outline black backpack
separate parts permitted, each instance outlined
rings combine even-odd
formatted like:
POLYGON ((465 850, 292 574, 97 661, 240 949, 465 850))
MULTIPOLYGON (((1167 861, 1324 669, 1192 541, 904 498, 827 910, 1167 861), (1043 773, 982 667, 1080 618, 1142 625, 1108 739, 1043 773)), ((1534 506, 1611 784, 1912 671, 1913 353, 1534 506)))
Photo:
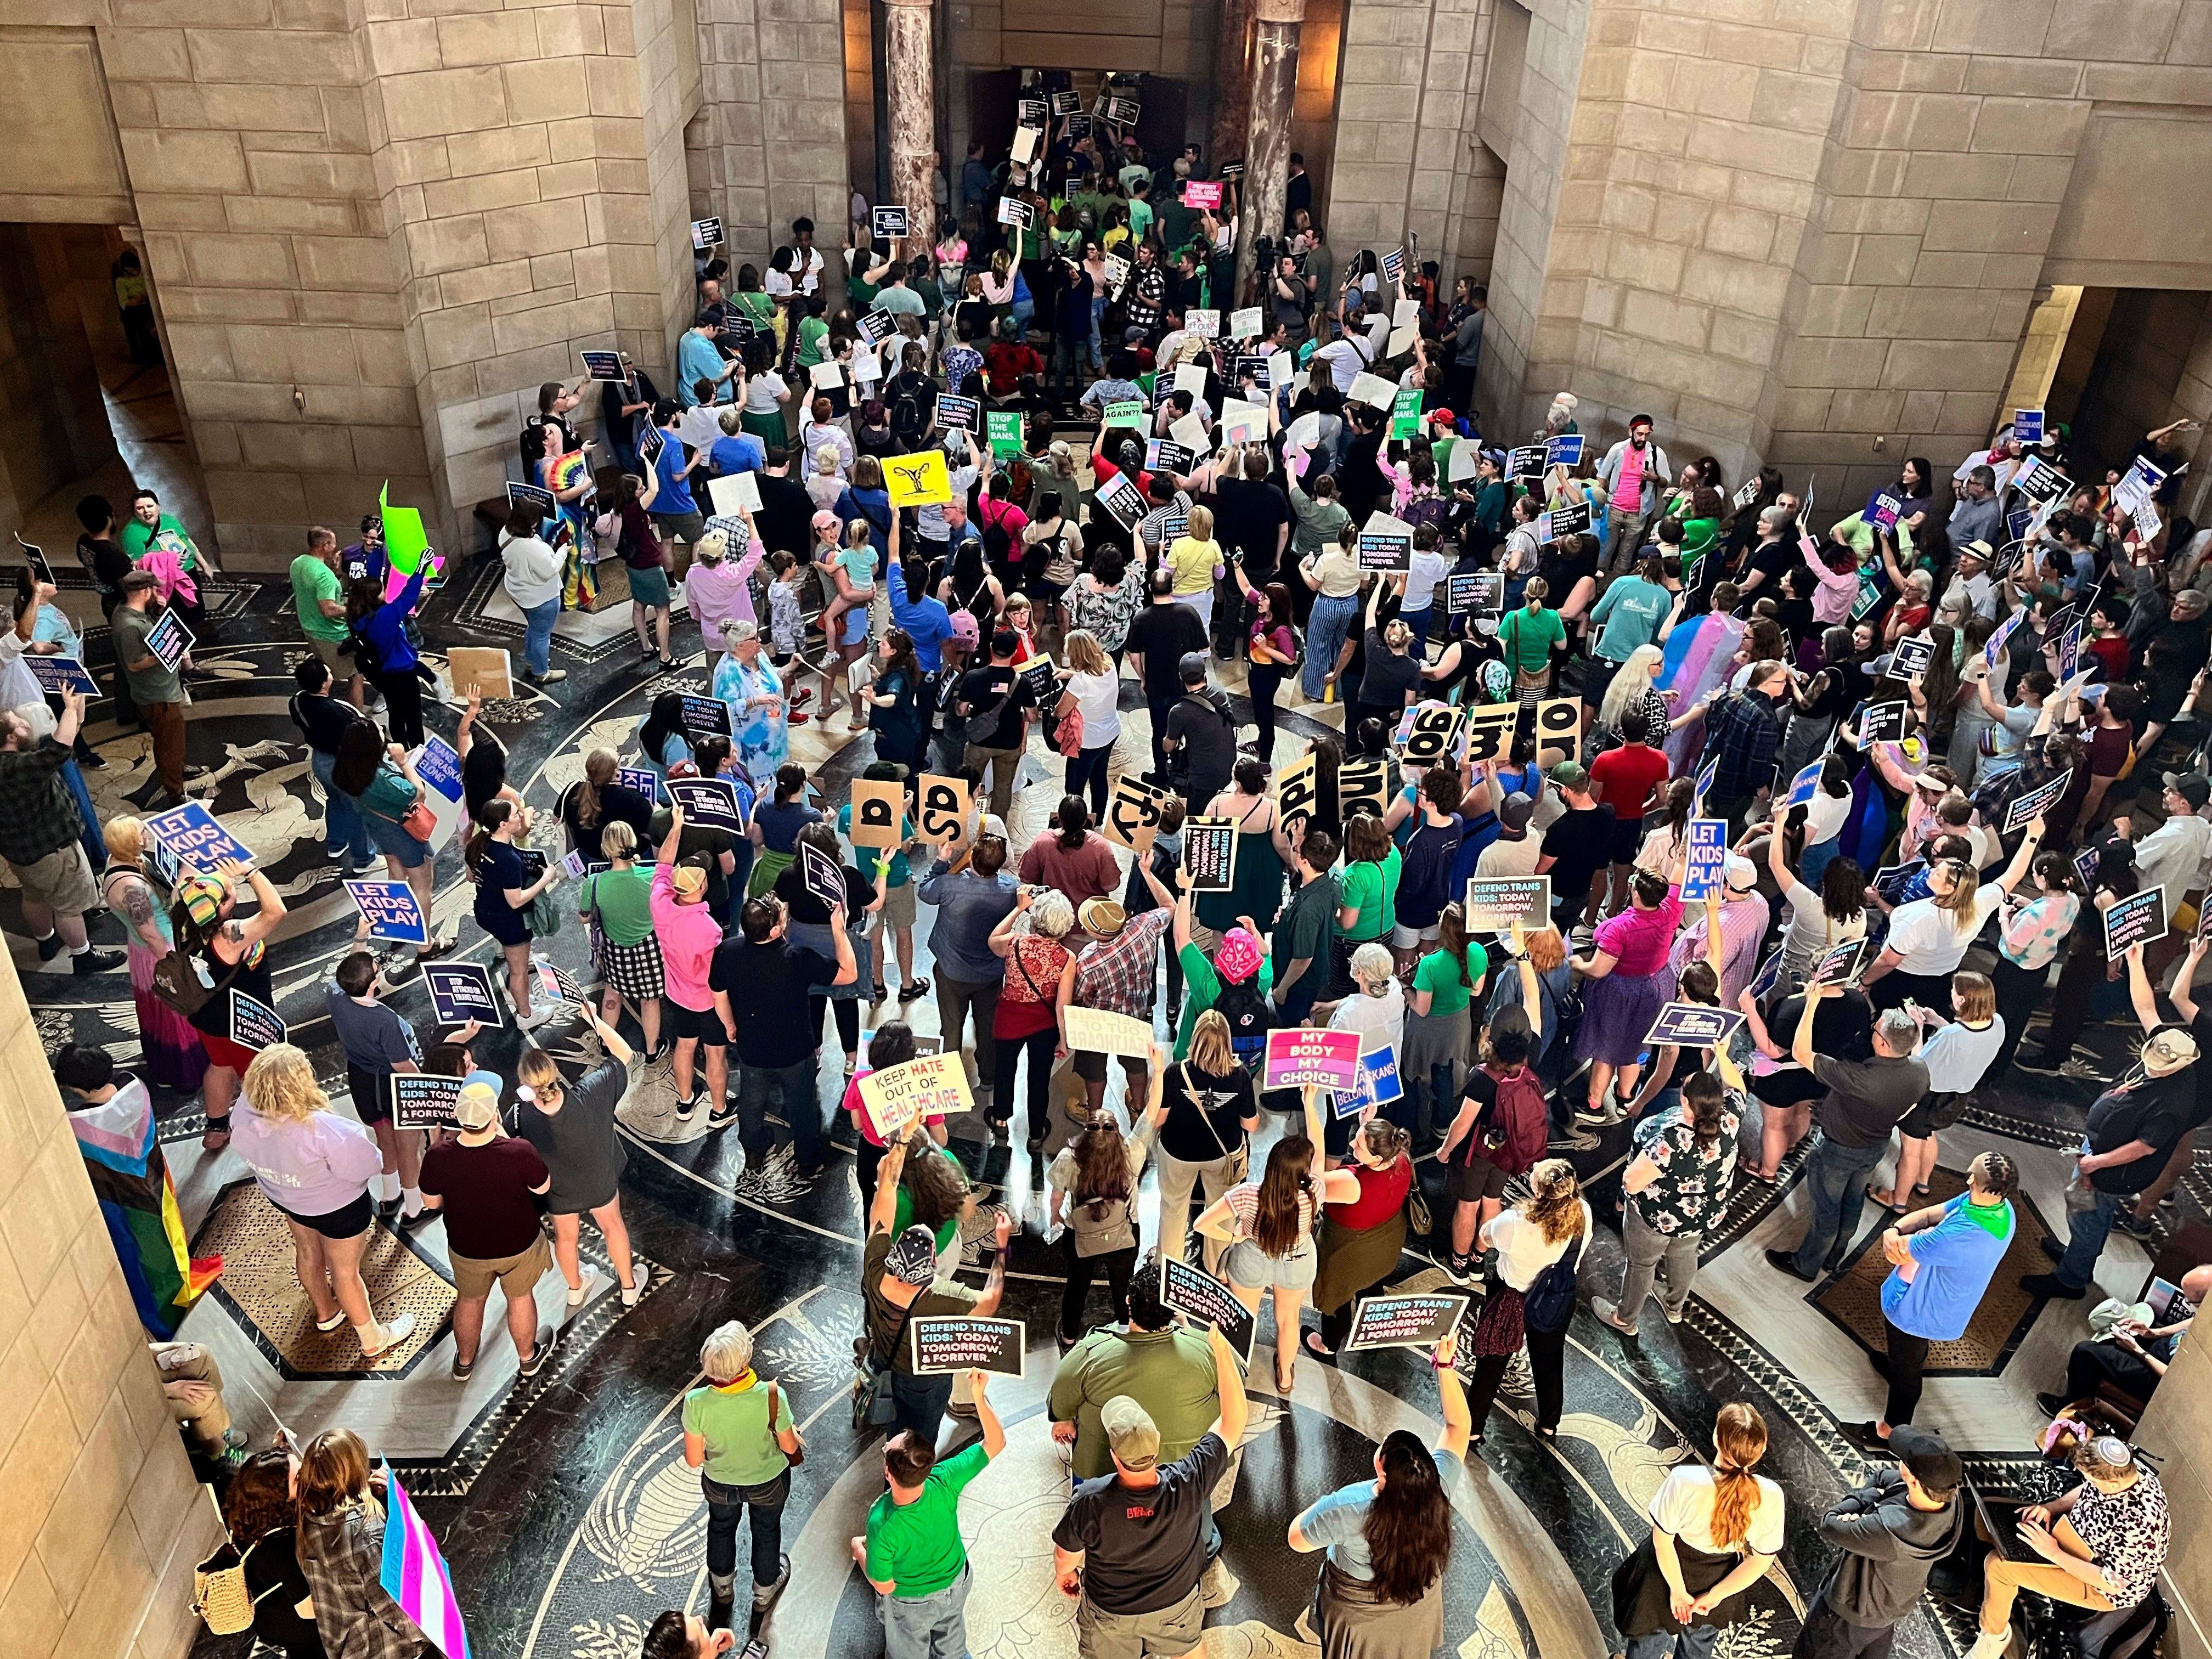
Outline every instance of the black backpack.
POLYGON ((1561 1257, 1538 1273, 1524 1297, 1523 1317, 1526 1326, 1545 1334, 1565 1329, 1576 1304, 1578 1264, 1589 1239, 1589 1220, 1585 1214, 1582 1231, 1561 1257))
POLYGON ((1264 1058, 1267 1036, 1272 1024, 1268 1002, 1260 991, 1255 978, 1224 985, 1212 1006, 1213 1011, 1221 1014, 1229 1024, 1232 1052, 1239 1064, 1249 1070, 1256 1070, 1264 1058))

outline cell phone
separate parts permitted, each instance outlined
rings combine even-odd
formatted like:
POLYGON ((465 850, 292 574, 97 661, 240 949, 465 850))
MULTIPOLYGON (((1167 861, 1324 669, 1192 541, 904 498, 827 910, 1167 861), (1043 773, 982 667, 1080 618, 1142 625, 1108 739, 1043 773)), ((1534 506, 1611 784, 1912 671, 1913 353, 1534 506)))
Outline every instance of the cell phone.
POLYGON ((757 1638, 748 1643, 742 1653, 741 1659, 767 1659, 769 1650, 765 1640, 757 1638))

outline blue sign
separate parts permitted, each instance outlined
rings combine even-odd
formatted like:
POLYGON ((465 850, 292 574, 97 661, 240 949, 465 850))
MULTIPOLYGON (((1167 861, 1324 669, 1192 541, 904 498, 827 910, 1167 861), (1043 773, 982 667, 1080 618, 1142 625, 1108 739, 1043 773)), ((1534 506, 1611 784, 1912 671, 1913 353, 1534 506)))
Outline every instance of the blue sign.
POLYGON ((1804 805, 1811 801, 1818 791, 1821 775, 1826 764, 1825 759, 1811 762, 1794 777, 1784 803, 1784 807, 1804 805))
POLYGON ((2075 863, 2075 872, 2085 890, 2094 889, 2101 860, 2101 846, 2091 846, 2077 854, 2075 863))
POLYGON ((658 801, 659 798, 659 779, 657 774, 647 769, 622 767, 617 769, 615 781, 638 793, 649 801, 658 801))
POLYGON ((447 800, 459 803, 463 798, 461 759, 458 752, 442 738, 432 733, 427 737, 416 761, 416 771, 422 782, 447 800))
POLYGON ((1686 860, 1680 890, 1681 902, 1686 905, 1718 894, 1723 889, 1729 852, 1726 821, 1694 818, 1686 825, 1685 842, 1686 860))
POLYGON ((1545 443, 1546 465, 1562 465, 1571 467, 1579 465, 1583 458, 1584 437, 1579 433, 1549 437, 1545 443))
POLYGON ((410 886, 403 881, 347 880, 343 884, 360 912, 368 920, 372 937, 420 945, 428 942, 426 920, 410 886))
POLYGON ((2045 412, 2042 408, 2015 410, 2014 420, 2014 434, 2025 447, 2039 444, 2044 440, 2045 412))
POLYGON ((30 670, 43 692, 58 695, 65 691, 76 690, 91 699, 102 696, 100 686, 78 659, 63 655, 25 655, 21 659, 30 670))
POLYGON ((286 1040, 288 1032, 285 1024, 274 1009, 233 987, 229 992, 228 1036, 233 1042, 256 1052, 286 1040))
POLYGON ((436 1018, 441 1025, 465 1025, 474 1020, 493 1027, 503 1024, 489 966, 473 963, 431 963, 423 964, 422 971, 436 1018))
POLYGON ((251 851, 222 827, 203 802, 191 801, 145 820, 143 829, 167 848, 180 866, 210 873, 216 872, 220 863, 228 860, 248 865, 253 862, 251 851))
POLYGON ((1719 762, 1717 756, 1708 763, 1698 775, 1695 785, 1694 795, 1696 803, 1700 805, 1717 780, 1719 762))
POLYGON ((2083 636, 2083 626, 2077 623, 2070 626, 2061 639, 2059 648, 2059 678, 2063 681, 2072 679, 2077 674, 2083 636))
POLYGON ((1380 1106, 1402 1098, 1403 1092, 1395 1048, 1389 1044, 1359 1056, 1359 1074, 1355 1089, 1336 1092, 1333 1113, 1339 1118, 1351 1116, 1372 1106, 1380 1106))

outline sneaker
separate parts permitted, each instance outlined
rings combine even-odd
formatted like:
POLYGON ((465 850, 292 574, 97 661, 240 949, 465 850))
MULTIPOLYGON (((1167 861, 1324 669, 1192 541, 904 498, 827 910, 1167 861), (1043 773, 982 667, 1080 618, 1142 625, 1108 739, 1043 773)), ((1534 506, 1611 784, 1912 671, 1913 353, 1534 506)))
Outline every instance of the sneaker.
POLYGON ((403 1313, 380 1322, 380 1328, 386 1340, 374 1350, 363 1349, 362 1356, 365 1360, 373 1360, 400 1346, 411 1336, 416 1328, 416 1320, 411 1314, 403 1313))
POLYGON ((79 976, 95 975, 112 970, 123 965, 125 960, 125 953, 118 951, 90 950, 73 954, 71 970, 79 976))
POLYGON ((633 1262, 633 1284, 621 1290, 620 1294, 623 1305, 627 1309, 636 1306, 643 1291, 652 1280, 653 1272, 649 1265, 641 1261, 633 1262))
POLYGON ((553 1344, 553 1332, 541 1328, 537 1334, 531 1356, 519 1364, 519 1375, 526 1378, 533 1377, 538 1374, 550 1357, 553 1344))
POLYGON ((2059 1394, 2039 1392, 2035 1395, 2034 1399, 2039 1410, 2047 1418, 2054 1418, 2060 1414, 2070 1402, 2059 1394))
POLYGON ((224 1430, 222 1443, 227 1449, 240 1449, 249 1444, 249 1437, 244 1431, 234 1427, 224 1430))
POLYGON ((1591 1304, 1594 1314, 1602 1322, 1609 1325, 1624 1336, 1633 1338, 1638 1334, 1638 1327, 1622 1319, 1615 1304, 1606 1298, 1594 1297, 1591 1304))
POLYGON ((2154 1237, 2156 1229, 2154 1221, 2137 1218, 2131 1211, 2123 1210, 2116 1213, 2113 1224, 2118 1229, 2140 1240, 2150 1240, 2154 1237))
POLYGON ((2009 1625, 2005 1631, 1994 1633, 1978 1630, 1966 1659, 2003 1659, 2010 1645, 2012 1634, 2009 1625))
POLYGON ((452 1364, 450 1375, 453 1380, 465 1382, 473 1374, 475 1360, 463 1361, 457 1355, 452 1364))
POLYGON ((790 1558, 787 1553, 779 1554, 779 1568, 777 1578, 771 1583, 765 1585, 755 1584, 753 1590, 753 1606, 756 1612, 763 1611, 772 1606, 789 1581, 791 1571, 790 1558))
POLYGON ((50 961, 64 949, 62 939, 57 931, 49 933, 46 938, 36 941, 39 956, 41 961, 50 961))
POLYGON ((710 1129, 719 1129, 726 1127, 738 1118, 738 1110, 734 1102, 726 1099, 709 1111, 708 1123, 710 1129))
POLYGON ((1844 1437, 1863 1451, 1881 1455, 1888 1453, 1889 1441, 1880 1434, 1878 1423, 1872 1419, 1856 1422, 1838 1424, 1838 1429, 1844 1437))
POLYGON ((528 1014, 517 1013, 516 1023, 519 1028, 524 1030, 532 1030, 544 1024, 554 1016, 555 1006, 550 1003, 539 1005, 528 1014))
POLYGON ((561 682, 568 678, 567 671, 551 667, 543 675, 533 674, 526 670, 523 676, 526 682, 535 688, 561 682))
POLYGON ((1620 1121, 1619 1115, 1609 1103, 1595 1108, 1587 1104, 1577 1106, 1574 1110, 1573 1116, 1577 1121, 1596 1126, 1607 1125, 1620 1121))
POLYGON ((566 1305, 571 1309, 580 1307, 589 1296, 600 1276, 596 1267, 586 1267, 582 1273, 580 1285, 566 1290, 566 1305))
POLYGON ((2055 1262, 2063 1259, 2067 1247, 2065 1243, 2045 1233, 2038 1239, 2039 1246, 2044 1255, 2055 1262))
POLYGON ((1456 1284, 1464 1285, 1472 1282, 1474 1266, 1473 1258, 1469 1255, 1454 1252, 1445 1266, 1446 1274, 1456 1284))
POLYGON ((691 1114, 699 1109, 699 1097, 696 1095, 678 1095, 676 1101, 676 1121, 679 1123, 689 1123, 691 1120, 691 1114))
POLYGON ((1670 1326, 1678 1326, 1682 1322, 1686 1307, 1669 1309, 1662 1300, 1660 1304, 1662 1316, 1670 1326))

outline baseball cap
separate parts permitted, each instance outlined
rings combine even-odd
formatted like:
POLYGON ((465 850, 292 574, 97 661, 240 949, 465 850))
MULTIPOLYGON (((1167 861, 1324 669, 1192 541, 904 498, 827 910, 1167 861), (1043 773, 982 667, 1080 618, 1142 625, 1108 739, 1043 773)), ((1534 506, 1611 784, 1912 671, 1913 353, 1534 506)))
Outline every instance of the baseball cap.
POLYGON ((903 1284, 918 1288, 927 1287, 936 1277, 937 1251, 934 1238, 929 1229, 918 1224, 908 1226, 894 1242, 885 1259, 884 1270, 903 1284))
POLYGON ((497 1094, 488 1085, 466 1084, 459 1092, 454 1110, 457 1121, 465 1130, 477 1131, 490 1127, 499 1118, 497 1094))
POLYGON ((705 871, 686 862, 679 862, 671 869, 671 883, 680 900, 691 898, 702 891, 707 884, 707 875, 705 871))
POLYGON ((1757 868, 1750 860, 1741 855, 1730 854, 1726 866, 1727 885, 1733 890, 1740 892, 1751 890, 1757 884, 1757 868))
POLYGON ((1588 788, 1589 780, 1588 771, 1577 763, 1565 762, 1553 768, 1550 775, 1551 781, 1563 791, 1574 791, 1579 793, 1588 788))
POLYGON ((1255 936, 1248 929, 1239 927, 1230 929, 1224 935, 1213 959, 1217 975, 1227 983, 1241 982, 1256 974, 1263 954, 1255 936))
POLYGON ((1887 1444, 1922 1487, 1933 1495, 1943 1495, 1956 1491, 1964 1482, 1963 1462, 1940 1435, 1906 1424, 1893 1425, 1887 1444))
POLYGON ((1526 828, 1533 814, 1534 803, 1527 794, 1516 791, 1508 794, 1498 808, 1498 816, 1502 824, 1510 830, 1519 830, 1526 828))
POLYGON ((842 521, 835 512, 826 509, 816 511, 811 520, 811 528, 817 530, 841 528, 842 521))
POLYGON ((1179 674, 1184 684, 1201 683, 1206 679, 1208 670, 1207 656, 1202 652, 1190 652, 1182 655, 1179 661, 1179 674))
POLYGON ((2190 804, 2192 809, 2202 809, 2212 797, 2212 781, 2199 774, 2182 774, 2169 772, 2164 775, 2163 780, 2166 785, 2182 795, 2190 804))
POLYGON ((2190 1033, 2179 1028, 2168 1028, 2151 1036, 2142 1049, 2142 1058, 2147 1071, 2154 1078, 2168 1076, 2195 1061, 2198 1054, 2197 1045, 2190 1033))
POLYGON ((1084 931, 1100 939, 1115 938, 1122 930, 1127 920, 1127 912, 1122 905, 1109 898, 1094 896, 1083 901, 1077 912, 1078 922, 1084 931))
POLYGON ((1122 1395, 1111 1397, 1102 1408, 1101 1419, 1115 1459, 1125 1468, 1139 1470, 1152 1468, 1157 1463, 1161 1437, 1157 1425, 1140 1403, 1129 1395, 1122 1395))

